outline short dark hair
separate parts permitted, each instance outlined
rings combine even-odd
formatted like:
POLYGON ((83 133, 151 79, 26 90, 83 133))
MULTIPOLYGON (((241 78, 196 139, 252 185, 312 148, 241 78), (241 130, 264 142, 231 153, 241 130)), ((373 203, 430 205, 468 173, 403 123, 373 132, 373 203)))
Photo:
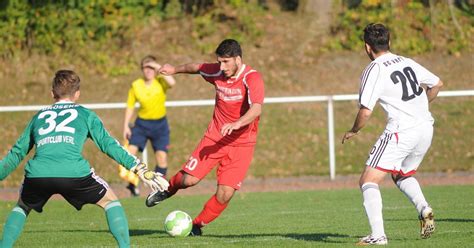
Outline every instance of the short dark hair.
POLYGON ((372 49, 375 53, 381 52, 384 51, 388 51, 390 48, 389 44, 390 38, 390 33, 387 27, 386 28, 383 24, 377 23, 369 23, 364 29, 364 40, 372 49))
POLYGON ((242 57, 242 50, 239 43, 236 40, 232 39, 224 39, 219 45, 216 49, 215 54, 219 57, 227 58, 228 57, 235 57, 239 56, 242 57))
POLYGON ((79 77, 74 71, 70 70, 60 70, 56 72, 56 73, 52 83, 52 89, 53 95, 55 99, 60 99, 73 96, 80 88, 80 79, 79 77))

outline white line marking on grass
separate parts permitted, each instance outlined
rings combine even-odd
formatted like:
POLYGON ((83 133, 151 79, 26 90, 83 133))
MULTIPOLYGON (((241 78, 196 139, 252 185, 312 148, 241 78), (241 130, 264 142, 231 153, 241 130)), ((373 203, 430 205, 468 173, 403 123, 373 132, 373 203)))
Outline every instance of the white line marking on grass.
MULTIPOLYGON (((131 222, 139 222, 152 221, 156 221, 161 219, 163 218, 136 218, 131 220, 133 221, 131 222)), ((129 221, 130 223, 130 220, 129 221)))

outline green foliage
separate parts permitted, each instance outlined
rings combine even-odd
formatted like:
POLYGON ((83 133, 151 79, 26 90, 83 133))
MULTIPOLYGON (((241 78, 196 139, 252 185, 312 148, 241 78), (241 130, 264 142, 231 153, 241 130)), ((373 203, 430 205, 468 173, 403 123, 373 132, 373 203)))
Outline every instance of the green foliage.
POLYGON ((239 22, 232 26, 232 30, 231 35, 233 37, 237 37, 237 39, 243 42, 247 40, 251 40, 262 36, 263 32, 255 23, 255 17, 263 15, 264 11, 259 7, 246 4, 242 4, 238 6, 238 13, 248 13, 246 14, 239 14, 239 22))
POLYGON ((205 38, 216 35, 223 37, 231 37, 241 42, 252 41, 262 36, 262 30, 257 25, 256 19, 257 19, 263 15, 264 11, 260 6, 255 3, 248 3, 242 0, 232 0, 226 5, 216 5, 205 13, 193 19, 193 30, 192 35, 203 53, 209 53, 215 48, 215 44, 211 44, 206 42, 205 38))
POLYGON ((136 61, 121 57, 119 62, 114 58, 114 54, 124 54, 129 55, 129 48, 143 28, 145 23, 156 20, 163 22, 176 18, 191 19, 191 27, 190 44, 196 46, 204 53, 209 53, 214 47, 216 43, 209 38, 229 35, 241 41, 255 39, 261 35, 261 31, 257 28, 254 18, 259 16, 262 11, 258 4, 240 0, 235 0, 218 4, 215 0, 200 4, 191 2, 148 0, 125 1, 117 0, 89 0, 85 1, 73 0, 54 1, 50 0, 29 1, 11 0, 0 3, 0 58, 11 59, 25 51, 29 53, 44 54, 68 61, 74 61, 74 65, 83 64, 93 65, 94 69, 109 76, 128 74, 136 61))
POLYGON ((473 16, 453 7, 453 14, 452 16, 449 7, 446 3, 439 2, 430 7, 423 4, 427 1, 417 0, 406 1, 406 3, 393 6, 392 1, 370 0, 363 0, 358 4, 348 4, 348 6, 343 6, 341 11, 337 14, 335 23, 331 28, 332 39, 328 42, 327 47, 331 50, 360 50, 363 46, 363 30, 366 25, 370 23, 382 23, 386 25, 390 28, 392 36, 392 49, 398 52, 409 54, 420 54, 428 51, 437 50, 444 50, 452 54, 457 53, 465 49, 469 48, 469 42, 473 35, 474 30, 473 28, 474 20, 473 16), (456 22, 459 22, 460 27, 456 28, 456 22))
POLYGON ((171 0, 166 6, 163 16, 165 18, 173 18, 180 17, 182 16, 182 12, 180 3, 179 2, 175 0, 171 0))
POLYGON ((21 1, 10 1, 0 11, 0 17, 2 21, 0 25, 0 36, 3 41, 0 46, 0 53, 3 57, 14 55, 14 50, 25 49, 48 53, 57 53, 63 51, 77 50, 86 47, 91 42, 98 42, 104 44, 114 43, 118 45, 123 41, 130 37, 130 23, 139 18, 159 14, 160 6, 154 1, 126 1, 112 0, 108 1, 91 0, 87 1, 39 1, 40 3, 21 1))
POLYGON ((77 0, 50 1, 46 0, 40 1, 29 1, 11 0, 0 6, 0 40, 0 56, 5 59, 12 59, 26 50, 29 54, 45 54, 58 58, 51 66, 55 68, 57 64, 64 64, 64 61, 74 61, 75 66, 84 65, 93 65, 92 68, 105 74, 114 76, 128 74, 133 65, 125 58, 125 63, 112 59, 112 55, 124 49, 134 37, 135 27, 141 25, 149 17, 161 18, 163 14, 162 1, 152 0, 127 1, 113 0, 106 1, 98 0, 81 1, 77 0))

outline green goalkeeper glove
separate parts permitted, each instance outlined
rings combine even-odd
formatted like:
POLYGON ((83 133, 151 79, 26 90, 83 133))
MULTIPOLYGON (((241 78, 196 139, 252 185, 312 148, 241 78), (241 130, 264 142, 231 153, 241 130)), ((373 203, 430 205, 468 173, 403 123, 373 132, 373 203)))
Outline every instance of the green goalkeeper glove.
POLYGON ((157 172, 151 171, 148 170, 147 165, 143 163, 139 163, 139 164, 131 168, 130 170, 138 175, 142 182, 143 182, 154 191, 165 191, 167 190, 169 186, 169 182, 164 178, 162 174, 157 172))

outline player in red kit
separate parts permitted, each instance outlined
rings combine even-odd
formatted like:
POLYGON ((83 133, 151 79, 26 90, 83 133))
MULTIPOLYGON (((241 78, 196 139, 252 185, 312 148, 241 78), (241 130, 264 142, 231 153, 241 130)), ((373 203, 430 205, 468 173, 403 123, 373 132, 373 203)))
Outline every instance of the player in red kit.
POLYGON ((179 73, 200 74, 204 79, 215 87, 216 93, 213 117, 203 137, 195 150, 179 172, 170 179, 170 185, 167 191, 161 192, 153 192, 147 197, 146 205, 151 207, 172 196, 179 190, 196 185, 203 178, 217 165, 217 191, 207 202, 201 212, 193 221, 193 228, 190 235, 198 236, 202 234, 201 228, 217 218, 224 210, 236 191, 240 188, 253 156, 258 130, 258 123, 264 99, 264 84, 259 72, 244 64, 242 60, 242 51, 238 42, 232 39, 226 39, 220 43, 216 50, 217 63, 193 63, 176 66, 165 64, 158 71, 164 75, 171 75, 179 73))

